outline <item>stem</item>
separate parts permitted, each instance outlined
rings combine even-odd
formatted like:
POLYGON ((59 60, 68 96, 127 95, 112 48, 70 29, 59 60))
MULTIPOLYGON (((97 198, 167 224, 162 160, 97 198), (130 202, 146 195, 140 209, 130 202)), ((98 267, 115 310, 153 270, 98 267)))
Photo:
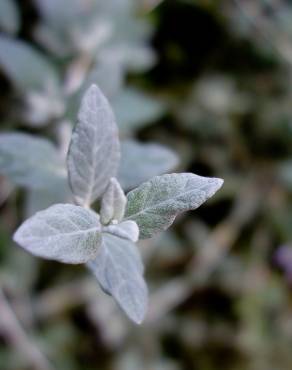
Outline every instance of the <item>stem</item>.
POLYGON ((52 366, 44 355, 39 349, 33 341, 28 337, 20 323, 17 318, 13 310, 0 287, 0 332, 8 343, 13 347, 16 352, 21 354, 26 361, 26 364, 34 370, 53 370, 52 366))

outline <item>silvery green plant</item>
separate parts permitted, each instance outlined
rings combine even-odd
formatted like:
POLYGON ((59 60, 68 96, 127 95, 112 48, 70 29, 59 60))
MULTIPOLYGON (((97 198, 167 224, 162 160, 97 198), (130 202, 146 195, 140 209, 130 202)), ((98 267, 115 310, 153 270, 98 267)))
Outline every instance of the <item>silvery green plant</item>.
POLYGON ((37 213, 22 224, 14 234, 14 241, 31 253, 40 257, 71 264, 85 264, 92 272, 105 292, 111 295, 130 318, 137 323, 143 322, 147 309, 147 287, 143 277, 144 267, 135 243, 140 239, 150 238, 155 234, 167 229, 181 212, 196 209, 222 186, 223 180, 216 178, 201 177, 191 173, 176 173, 157 176, 139 186, 125 195, 116 177, 120 160, 120 144, 114 115, 108 101, 96 85, 92 85, 84 95, 78 117, 78 121, 73 132, 67 158, 69 184, 75 200, 75 204, 56 204, 37 213), (98 200, 99 214, 90 207, 98 200))

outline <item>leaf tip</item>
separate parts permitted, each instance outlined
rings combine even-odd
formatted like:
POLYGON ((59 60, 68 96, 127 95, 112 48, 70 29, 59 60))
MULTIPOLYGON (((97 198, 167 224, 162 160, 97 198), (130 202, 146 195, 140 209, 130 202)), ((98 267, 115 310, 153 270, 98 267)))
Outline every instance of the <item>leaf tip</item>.
POLYGON ((141 317, 137 317, 135 318, 133 317, 131 318, 134 323, 138 325, 142 325, 142 324, 144 320, 145 316, 141 317))
POLYGON ((120 186, 120 185, 117 179, 115 178, 117 177, 111 177, 109 180, 109 184, 111 184, 115 186, 120 186))
POLYGON ((224 183, 224 179, 219 178, 215 178, 217 183, 217 187, 216 191, 220 189, 222 187, 224 183))
POLYGON ((135 323, 137 325, 142 325, 146 316, 147 310, 147 304, 145 304, 143 308, 143 309, 132 311, 126 310, 124 306, 124 309, 129 319, 135 323))
POLYGON ((97 85, 93 83, 93 84, 90 85, 88 89, 88 91, 99 91, 100 90, 98 86, 97 85))
POLYGON ((213 178, 209 178, 209 192, 208 197, 211 197, 223 186, 224 180, 220 178, 212 177, 213 178))
POLYGON ((130 240, 135 243, 136 242, 139 240, 139 236, 140 232, 139 228, 136 222, 131 220, 127 220, 129 221, 125 221, 122 223, 124 226, 125 230, 127 230, 129 239, 130 240))
POLYGON ((20 228, 18 228, 18 230, 17 228, 13 234, 12 238, 15 243, 20 244, 19 242, 19 238, 20 228))
POLYGON ((94 99, 106 99, 105 95, 104 94, 97 84, 93 83, 88 88, 85 94, 86 95, 89 97, 92 97, 94 99))

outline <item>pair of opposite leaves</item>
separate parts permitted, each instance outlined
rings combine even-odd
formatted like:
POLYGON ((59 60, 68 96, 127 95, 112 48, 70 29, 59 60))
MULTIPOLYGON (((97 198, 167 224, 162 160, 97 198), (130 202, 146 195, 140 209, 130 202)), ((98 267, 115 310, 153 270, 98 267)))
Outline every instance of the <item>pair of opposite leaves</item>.
POLYGON ((119 305, 134 322, 141 323, 145 315, 147 307, 147 288, 143 276, 144 268, 135 243, 139 238, 150 238, 156 233, 166 229, 171 225, 178 214, 184 211, 196 209, 222 186, 223 180, 198 176, 190 173, 170 174, 155 177, 129 192, 126 197, 115 177, 118 169, 120 156, 120 145, 114 116, 108 101, 96 85, 92 85, 83 97, 77 123, 73 132, 67 160, 69 182, 77 205, 67 204, 57 204, 37 213, 22 224, 14 235, 14 240, 25 249, 37 256, 72 264, 86 263, 97 279, 104 291, 113 296, 119 305), (101 198, 99 214, 90 209, 90 204, 101 198))

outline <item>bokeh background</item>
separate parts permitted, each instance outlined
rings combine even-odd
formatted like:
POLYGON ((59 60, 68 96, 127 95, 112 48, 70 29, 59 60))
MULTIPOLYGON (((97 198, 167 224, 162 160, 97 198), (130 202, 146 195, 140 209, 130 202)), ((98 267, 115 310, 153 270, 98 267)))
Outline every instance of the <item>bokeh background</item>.
POLYGON ((159 172, 188 171, 201 175, 225 178, 225 184, 216 196, 197 210, 181 216, 167 232, 139 244, 145 265, 150 294, 149 312, 141 327, 131 323, 99 288, 94 279, 82 266, 71 266, 38 259, 24 252, 11 241, 11 234, 28 215, 56 201, 64 201, 68 191, 59 184, 34 177, 50 163, 50 155, 34 151, 28 140, 26 146, 17 141, 8 148, 0 141, 0 370, 6 370, 222 370, 288 370, 292 368, 292 304, 291 295, 292 273, 292 89, 292 7, 289 1, 270 0, 0 0, 0 112, 1 132, 24 133, 51 141, 58 149, 60 164, 64 158, 82 93, 91 82, 97 83, 109 98, 115 111, 122 139, 131 140, 125 169, 125 186, 130 188, 159 172), (9 149, 14 170, 8 172, 6 154, 9 149), (26 177, 22 172, 24 164, 34 158, 26 177), (159 146, 146 146, 154 142, 159 146))

